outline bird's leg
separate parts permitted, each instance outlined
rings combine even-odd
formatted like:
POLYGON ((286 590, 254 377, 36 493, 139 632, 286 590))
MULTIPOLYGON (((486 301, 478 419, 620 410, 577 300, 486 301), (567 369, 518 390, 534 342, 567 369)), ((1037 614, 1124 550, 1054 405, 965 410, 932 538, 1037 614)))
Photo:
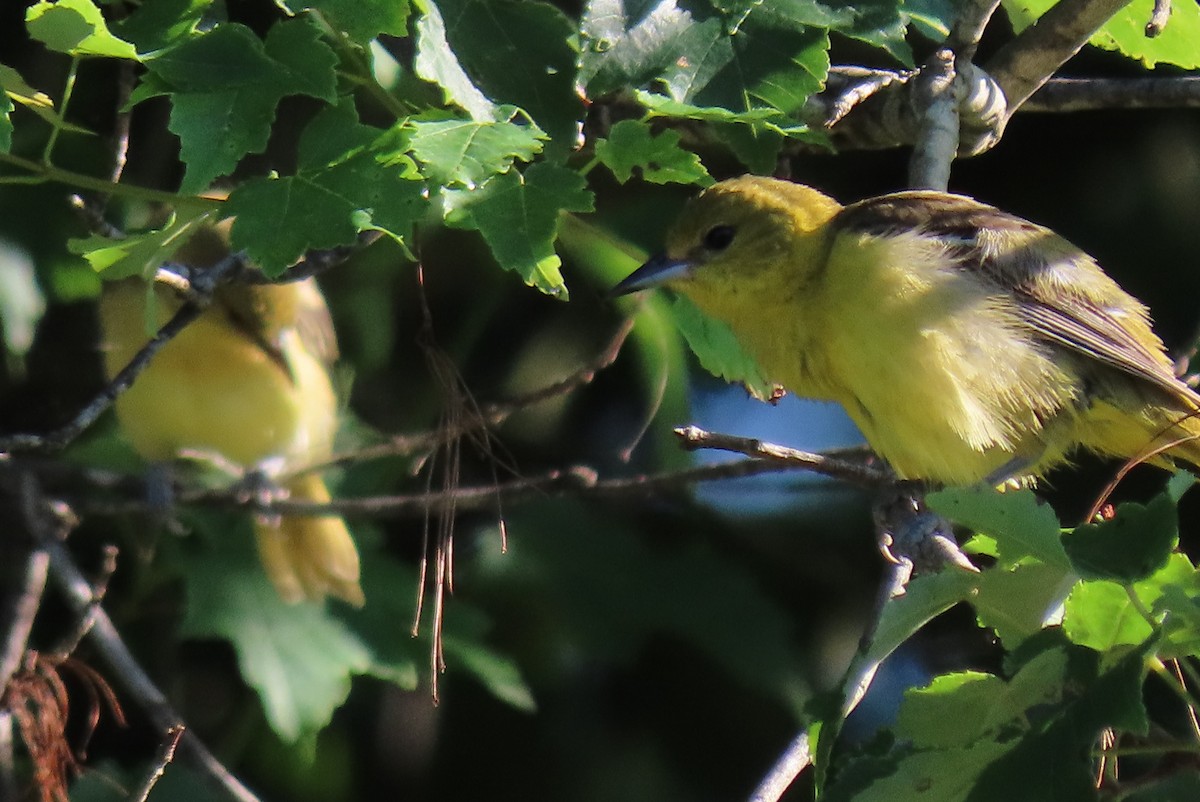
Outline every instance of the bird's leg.
POLYGON ((148 514, 156 529, 164 530, 174 535, 184 534, 184 527, 173 514, 176 497, 173 466, 166 462, 153 462, 148 467, 143 477, 148 514))
POLYGON ((277 483, 272 477, 270 469, 265 466, 256 466, 255 468, 247 469, 241 479, 231 485, 231 490, 239 501, 248 502, 252 500, 256 508, 255 515, 257 519, 269 525, 278 525, 279 513, 273 511, 269 508, 274 501, 287 499, 290 495, 288 490, 277 483))
POLYGON ((916 571, 929 572, 939 570, 947 564, 974 572, 978 570, 958 547, 949 521, 928 510, 923 500, 927 487, 920 483, 897 482, 883 490, 876 500, 873 513, 881 551, 889 561, 897 563, 905 561, 911 563, 916 571))

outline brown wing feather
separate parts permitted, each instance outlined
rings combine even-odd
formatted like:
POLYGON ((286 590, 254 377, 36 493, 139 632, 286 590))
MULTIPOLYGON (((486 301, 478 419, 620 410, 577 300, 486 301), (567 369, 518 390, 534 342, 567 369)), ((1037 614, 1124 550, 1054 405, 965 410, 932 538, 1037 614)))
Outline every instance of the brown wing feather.
POLYGON ((838 229, 880 235, 912 230, 942 241, 965 269, 973 270, 1012 296, 1019 318, 1044 339, 1113 368, 1162 390, 1191 408, 1196 408, 1200 399, 1176 377, 1156 335, 1151 330, 1145 308, 1108 278, 1091 257, 1048 229, 963 196, 921 191, 896 193, 864 201, 845 208, 833 222, 838 229))

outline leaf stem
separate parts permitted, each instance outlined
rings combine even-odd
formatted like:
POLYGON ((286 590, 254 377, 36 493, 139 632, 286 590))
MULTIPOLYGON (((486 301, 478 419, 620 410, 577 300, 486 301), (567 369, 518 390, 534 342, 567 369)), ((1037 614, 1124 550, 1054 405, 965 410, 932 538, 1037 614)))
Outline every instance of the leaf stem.
POLYGON ((78 56, 74 56, 71 60, 66 79, 62 98, 58 112, 51 122, 51 130, 42 154, 42 163, 48 166, 52 164, 52 154, 58 138, 66 122, 65 116, 68 105, 72 97, 77 75, 80 60, 78 56))
POLYGON ((216 202, 207 198, 185 195, 124 183, 114 183, 108 180, 64 169, 49 163, 42 163, 8 153, 0 153, 0 161, 28 171, 29 176, 0 177, 0 183, 40 183, 53 182, 136 200, 167 204, 177 208, 200 206, 206 208, 215 206, 216 202))

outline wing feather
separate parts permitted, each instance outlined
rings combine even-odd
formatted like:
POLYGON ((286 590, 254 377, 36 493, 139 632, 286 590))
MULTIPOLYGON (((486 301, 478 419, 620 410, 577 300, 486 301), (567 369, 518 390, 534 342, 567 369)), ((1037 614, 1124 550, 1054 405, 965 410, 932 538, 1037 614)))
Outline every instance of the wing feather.
POLYGON ((942 242, 963 269, 974 271, 1012 298, 1016 316, 1043 340, 1112 368, 1161 390, 1193 410, 1200 405, 1200 398, 1177 378, 1160 340, 1152 331, 1146 309, 1110 279, 1091 257, 1050 230, 966 197, 943 193, 918 191, 897 193, 870 199, 844 208, 833 223, 840 230, 881 236, 913 231, 942 242))

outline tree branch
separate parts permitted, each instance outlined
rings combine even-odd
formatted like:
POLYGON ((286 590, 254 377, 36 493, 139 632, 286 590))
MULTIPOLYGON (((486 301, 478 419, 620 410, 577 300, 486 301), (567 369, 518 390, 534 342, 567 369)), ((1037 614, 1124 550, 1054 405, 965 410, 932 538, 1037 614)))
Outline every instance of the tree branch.
MULTIPOLYGON (((52 541, 44 544, 49 552, 51 575, 73 611, 77 616, 94 615, 94 623, 87 636, 120 683, 152 722, 167 737, 185 726, 180 717, 130 652, 104 609, 93 604, 95 594, 63 543, 52 541)), ((214 786, 238 802, 259 802, 258 798, 224 767, 190 731, 185 730, 179 740, 180 753, 197 767, 214 786)))
POLYGON ((985 68, 1003 91, 1008 103, 1008 116, 1015 112, 1073 56, 1084 46, 1092 35, 1127 4, 1130 0, 1060 0, 1032 25, 1028 27, 987 62, 985 68))

